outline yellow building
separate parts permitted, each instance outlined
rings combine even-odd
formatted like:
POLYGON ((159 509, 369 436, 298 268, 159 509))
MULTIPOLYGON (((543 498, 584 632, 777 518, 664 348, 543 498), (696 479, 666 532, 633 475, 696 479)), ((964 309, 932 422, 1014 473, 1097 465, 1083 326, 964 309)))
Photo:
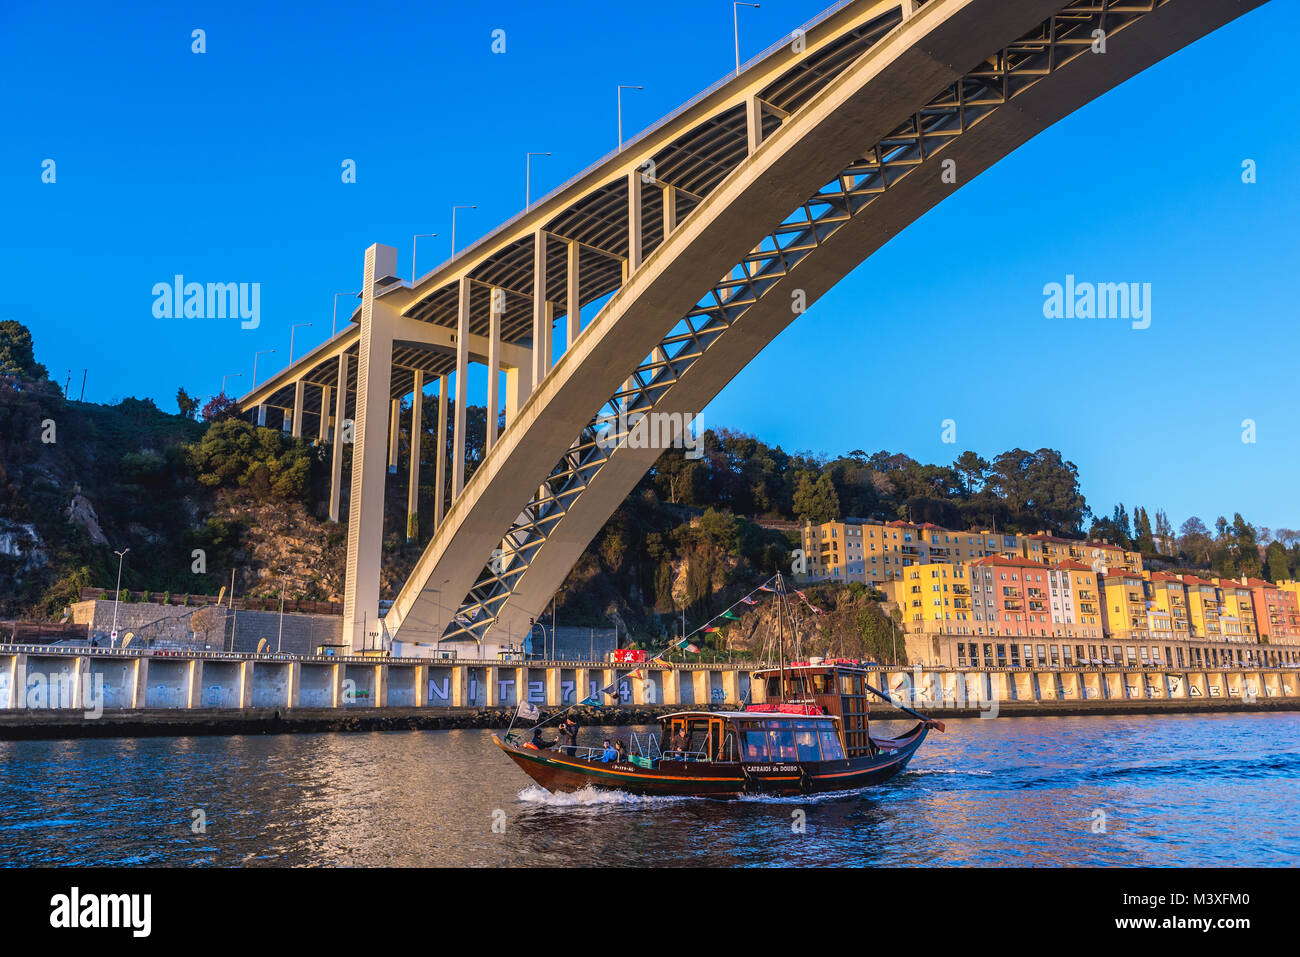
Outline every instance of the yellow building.
POLYGON ((1120 569, 1108 571, 1102 578, 1101 585, 1103 592, 1103 618, 1106 635, 1112 640, 1129 643, 1142 647, 1141 658, 1147 658, 1151 635, 1143 577, 1139 574, 1120 569))
POLYGON ((934 562, 907 568, 902 579, 892 585, 892 592, 902 609, 905 626, 912 630, 934 633, 973 634, 968 568, 965 563, 934 562))
POLYGON ((1219 587, 1222 598, 1222 605, 1220 622, 1224 639, 1228 642, 1258 644, 1258 635, 1252 593, 1248 584, 1234 579, 1215 578, 1214 583, 1219 587))
POLYGON ((1141 554, 1104 541, 1080 541, 1056 537, 1040 531, 1037 535, 1024 536, 1024 556, 1048 565, 1063 561, 1075 561, 1101 573, 1115 569, 1141 573, 1142 569, 1141 554))
POLYGON ((1221 624, 1222 604, 1221 592, 1213 582, 1205 580, 1193 575, 1179 575, 1186 588, 1191 639, 1212 642, 1222 641, 1223 637, 1221 624))
POLYGON ((811 581, 846 583, 856 581, 881 586, 891 581, 901 580, 907 568, 939 562, 952 563, 974 560, 988 554, 1000 538, 978 531, 953 531, 931 524, 916 524, 899 521, 885 523, 848 520, 844 522, 830 522, 815 526, 807 522, 802 533, 803 546, 808 562, 806 576, 811 581))

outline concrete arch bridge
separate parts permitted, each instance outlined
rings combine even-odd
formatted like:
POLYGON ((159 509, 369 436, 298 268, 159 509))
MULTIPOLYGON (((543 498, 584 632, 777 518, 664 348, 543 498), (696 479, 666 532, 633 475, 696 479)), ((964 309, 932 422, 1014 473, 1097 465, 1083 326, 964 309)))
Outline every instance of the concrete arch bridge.
MULTIPOLYGON (((873 252, 938 202, 1048 126, 1157 61, 1254 8, 1264 0, 848 0, 827 12, 421 278, 398 279, 396 249, 374 244, 365 254, 361 302, 347 328, 240 399, 242 409, 334 444, 331 518, 340 518, 344 432, 354 422, 343 641, 361 649, 386 636, 405 655, 432 655, 450 647, 475 658, 520 641, 594 535, 661 452, 626 438, 642 414, 673 435, 797 315, 873 252), (438 394, 438 448, 436 473, 433 535, 409 578, 381 619, 379 586, 384 486, 395 458, 404 396, 420 395, 437 380, 438 394), (470 363, 487 366, 485 458, 466 482, 467 408, 470 363), (504 408, 504 429, 491 412, 504 408)), ((420 472, 421 402, 413 402, 409 507, 414 525, 420 472)))

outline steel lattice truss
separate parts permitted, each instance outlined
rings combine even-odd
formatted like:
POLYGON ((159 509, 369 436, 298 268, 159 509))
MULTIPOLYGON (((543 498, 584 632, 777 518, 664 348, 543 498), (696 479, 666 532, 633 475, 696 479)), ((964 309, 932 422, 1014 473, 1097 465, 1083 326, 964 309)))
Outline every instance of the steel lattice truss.
POLYGON ((998 108, 1081 55, 1090 55, 1099 29, 1108 40, 1170 0, 1075 0, 1029 33, 992 56, 943 91, 803 203, 718 282, 634 371, 623 387, 608 400, 551 471, 477 579, 442 638, 483 639, 534 559, 597 473, 625 443, 629 430, 617 427, 638 413, 649 413, 695 363, 781 280, 795 273, 802 262, 845 225, 868 209, 873 201, 998 108))

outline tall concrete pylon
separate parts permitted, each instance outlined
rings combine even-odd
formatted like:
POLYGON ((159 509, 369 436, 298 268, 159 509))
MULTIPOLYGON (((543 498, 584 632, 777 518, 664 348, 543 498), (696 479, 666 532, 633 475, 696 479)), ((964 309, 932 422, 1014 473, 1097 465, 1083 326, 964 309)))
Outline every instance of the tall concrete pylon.
POLYGON ((379 594, 384 518, 384 494, 387 475, 387 451, 394 333, 399 317, 398 309, 376 297, 376 280, 396 274, 397 249, 374 243, 365 253, 354 425, 354 445, 348 525, 345 595, 342 640, 348 651, 369 647, 379 630, 379 594))

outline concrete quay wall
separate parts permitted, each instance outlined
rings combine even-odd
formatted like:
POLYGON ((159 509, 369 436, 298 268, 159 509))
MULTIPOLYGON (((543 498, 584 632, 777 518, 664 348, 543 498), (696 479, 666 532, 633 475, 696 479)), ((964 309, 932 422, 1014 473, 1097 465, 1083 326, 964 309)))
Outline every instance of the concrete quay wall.
MULTIPOLYGON (((544 709, 568 708, 594 696, 608 713, 655 713, 663 709, 729 709, 763 701, 762 686, 751 684, 747 666, 708 664, 643 669, 644 679, 623 668, 588 662, 480 662, 372 657, 300 657, 227 653, 146 652, 58 647, 0 646, 0 736, 34 736, 60 728, 68 734, 141 733, 144 726, 209 728, 260 727, 278 722, 282 731, 349 724, 345 717, 368 715, 357 727, 426 716, 425 726, 452 726, 435 721, 465 714, 511 713, 522 700, 544 709)), ((1162 713, 1199 711, 1300 709, 1300 676, 1294 669, 1202 670, 879 670, 876 679, 902 703, 935 717, 975 715, 1162 713)), ((883 702, 872 710, 883 719, 903 713, 883 702)))

